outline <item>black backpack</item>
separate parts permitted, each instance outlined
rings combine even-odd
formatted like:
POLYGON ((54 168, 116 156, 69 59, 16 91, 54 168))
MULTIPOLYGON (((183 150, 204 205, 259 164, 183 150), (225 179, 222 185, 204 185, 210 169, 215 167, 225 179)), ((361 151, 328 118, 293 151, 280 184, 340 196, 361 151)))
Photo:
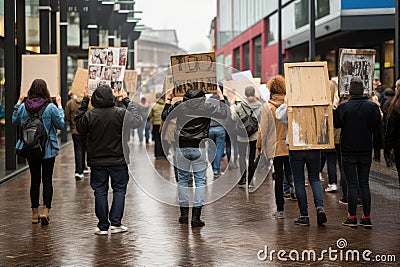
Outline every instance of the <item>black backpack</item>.
POLYGON ((30 160, 39 160, 43 158, 45 153, 45 146, 46 142, 49 138, 45 128, 42 121, 42 115, 48 104, 45 104, 38 112, 33 114, 29 114, 29 116, 25 123, 21 125, 20 132, 20 138, 23 144, 23 148, 17 151, 17 155, 21 156, 30 160))
POLYGON ((253 111, 250 107, 251 112, 252 113, 248 114, 243 106, 243 104, 240 105, 245 113, 245 114, 241 119, 240 117, 240 121, 237 121, 236 127, 237 133, 239 136, 244 137, 248 137, 252 135, 258 131, 258 122, 257 118, 253 116, 253 111))

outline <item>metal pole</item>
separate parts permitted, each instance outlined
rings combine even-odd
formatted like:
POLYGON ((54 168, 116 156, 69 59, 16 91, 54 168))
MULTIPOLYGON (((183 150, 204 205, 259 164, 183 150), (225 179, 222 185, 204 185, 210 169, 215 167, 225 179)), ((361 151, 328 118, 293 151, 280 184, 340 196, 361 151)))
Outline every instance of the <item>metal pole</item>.
POLYGON ((4 53, 5 61, 5 95, 6 127, 5 131, 6 143, 6 170, 16 170, 16 156, 15 152, 16 136, 16 127, 12 123, 12 119, 13 107, 17 100, 17 89, 16 85, 17 81, 16 76, 16 62, 15 31, 16 27, 15 22, 15 1, 4 1, 4 22, 5 38, 4 36, 5 44, 5 49, 6 53, 4 53))
POLYGON ((50 30, 49 26, 50 22, 50 13, 51 9, 49 0, 40 0, 39 5, 40 3, 39 10, 40 30, 40 53, 43 54, 48 54, 50 51, 50 44, 49 46, 50 36, 49 32, 50 30))
POLYGON ((88 26, 89 32, 89 46, 98 46, 99 44, 98 31, 98 27, 96 19, 97 11, 97 0, 90 0, 89 5, 89 22, 88 26))
POLYGON ((51 54, 57 54, 57 18, 58 4, 58 0, 51 0, 50 4, 51 6, 51 54))
POLYGON ((114 32, 114 10, 112 10, 111 13, 109 20, 108 35, 108 45, 110 46, 114 46, 114 41, 115 37, 114 32))
POLYGON ((282 45, 282 0, 278 0, 278 71, 280 75, 283 75, 283 64, 282 45))
POLYGON ((395 61, 394 60, 395 68, 395 80, 399 79, 400 73, 400 59, 399 61, 400 53, 400 40, 399 36, 400 32, 399 31, 400 25, 400 21, 399 17, 400 15, 399 11, 400 13, 399 7, 400 9, 400 0, 396 0, 395 19, 395 53, 394 57, 395 61))
POLYGON ((309 0, 309 15, 310 33, 309 52, 309 60, 311 61, 315 61, 315 18, 315 0, 309 0))
MULTIPOLYGON (((65 107, 67 100, 68 96, 67 91, 67 58, 68 54, 67 39, 67 27, 68 23, 67 18, 67 14, 68 6, 67 1, 60 1, 60 24, 59 22, 60 28, 60 67, 61 89, 62 106, 65 107)), ((61 132, 61 142, 67 142, 67 131, 65 126, 61 132)))

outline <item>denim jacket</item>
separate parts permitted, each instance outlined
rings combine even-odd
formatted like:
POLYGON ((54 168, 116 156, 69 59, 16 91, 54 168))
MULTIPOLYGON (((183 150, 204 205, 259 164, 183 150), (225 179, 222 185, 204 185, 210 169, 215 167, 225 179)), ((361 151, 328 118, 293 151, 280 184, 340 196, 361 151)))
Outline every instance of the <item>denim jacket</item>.
MULTIPOLYGON (((46 142, 45 149, 45 154, 43 159, 53 158, 59 154, 59 147, 56 133, 56 129, 61 130, 64 126, 64 110, 61 108, 57 108, 54 104, 50 103, 43 112, 42 117, 43 124, 49 137, 49 141, 46 142)), ((26 121, 29 116, 28 112, 26 110, 24 102, 23 104, 15 104, 12 116, 12 123, 22 125, 26 121)), ((23 141, 19 140, 16 145, 16 149, 21 149, 23 145, 23 141)))

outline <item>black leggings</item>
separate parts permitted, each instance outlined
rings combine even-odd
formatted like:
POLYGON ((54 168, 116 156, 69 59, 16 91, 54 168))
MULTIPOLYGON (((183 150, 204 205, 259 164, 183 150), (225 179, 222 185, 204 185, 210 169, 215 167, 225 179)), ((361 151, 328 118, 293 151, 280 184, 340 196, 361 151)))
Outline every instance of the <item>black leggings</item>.
POLYGON ((284 200, 283 185, 284 173, 289 184, 291 188, 292 186, 293 188, 292 173, 289 160, 289 156, 278 156, 280 157, 275 157, 273 162, 275 173, 275 198, 277 207, 277 211, 284 211, 284 200))
POLYGON ((52 180, 54 164, 55 162, 55 157, 51 158, 33 161, 28 159, 29 168, 31 176, 30 199, 31 197, 31 208, 39 208, 40 184, 42 180, 43 183, 43 203, 47 208, 51 208, 51 204, 53 192, 52 180))

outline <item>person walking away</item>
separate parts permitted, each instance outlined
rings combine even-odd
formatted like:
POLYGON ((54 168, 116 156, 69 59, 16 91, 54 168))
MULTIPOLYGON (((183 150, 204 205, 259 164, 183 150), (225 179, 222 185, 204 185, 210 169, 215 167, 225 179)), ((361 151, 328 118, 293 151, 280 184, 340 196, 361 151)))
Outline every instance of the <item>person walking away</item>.
POLYGON ((149 117, 150 122, 152 129, 152 135, 154 139, 155 144, 154 147, 154 155, 156 159, 162 159, 166 157, 166 156, 163 149, 161 137, 161 121, 162 123, 161 117, 163 109, 164 109, 165 103, 164 99, 162 98, 162 94, 158 93, 157 94, 156 96, 157 100, 156 102, 151 109, 148 117, 149 117))
MULTIPOLYGON (((395 91, 391 88, 387 88, 384 92, 384 96, 385 100, 383 103, 382 108, 383 115, 382 126, 382 132, 383 144, 385 144, 385 138, 385 134, 387 126, 387 118, 388 110, 393 99, 395 95, 395 91)), ((389 151, 386 146, 387 145, 384 145, 384 156, 386 164, 387 167, 391 167, 393 162, 394 162, 393 156, 389 151)))
POLYGON ((75 118, 78 132, 88 136, 87 151, 87 160, 88 164, 91 168, 90 185, 94 191, 95 199, 95 211, 98 222, 95 234, 102 235, 107 235, 110 227, 112 234, 125 232, 129 229, 121 223, 124 211, 126 189, 129 178, 127 163, 128 165, 129 155, 124 155, 123 144, 123 128, 136 128, 142 125, 142 117, 138 110, 137 103, 130 102, 126 92, 122 90, 122 102, 125 105, 126 109, 115 106, 115 99, 111 88, 106 85, 100 85, 93 93, 91 100, 86 96, 83 99, 81 105, 75 118), (113 198, 111 208, 109 210, 108 203, 109 177, 111 177, 111 186, 113 190, 113 198), (92 111, 87 109, 90 100, 93 107, 92 111))
MULTIPOLYGON (((64 111, 62 107, 60 95, 56 97, 56 106, 52 103, 47 85, 45 81, 41 79, 35 79, 32 83, 27 95, 27 100, 23 103, 25 97, 21 90, 19 99, 14 108, 12 116, 12 123, 22 126, 31 116, 40 115, 47 137, 44 147, 44 155, 41 159, 27 157, 31 178, 30 194, 32 213, 32 223, 35 224, 40 220, 42 225, 48 225, 50 220, 49 212, 52 207, 53 188, 52 181, 55 158, 59 153, 59 148, 56 131, 61 130, 64 126, 64 111), (40 185, 42 181, 43 185, 43 210, 40 216, 38 209, 39 205, 40 185)), ((20 137, 16 145, 17 151, 23 149, 24 143, 20 137)))
POLYGON ((364 89, 363 82, 359 77, 353 77, 350 82, 349 92, 351 96, 349 101, 340 104, 334 112, 334 124, 335 128, 341 128, 341 150, 342 162, 348 186, 348 217, 342 224, 346 226, 357 227, 357 208, 358 188, 359 186, 362 195, 363 213, 362 219, 360 220, 359 224, 367 228, 371 228, 371 198, 369 184, 369 174, 371 165, 372 149, 372 136, 375 129, 379 126, 381 119, 380 109, 377 104, 367 99, 369 98, 363 96, 364 89))
MULTIPOLYGON (((297 225, 309 226, 310 224, 309 220, 307 196, 305 188, 305 180, 304 165, 307 168, 308 178, 313 194, 314 204, 316 209, 317 219, 317 224, 320 226, 327 222, 326 212, 324 208, 322 184, 319 178, 320 156, 320 150, 289 150, 289 160, 293 175, 296 194, 300 215, 294 222, 297 225)), ((276 109, 276 119, 287 126, 288 124, 287 104, 285 102, 276 109)), ((288 135, 286 138, 286 142, 288 145, 288 135)))
POLYGON ((74 146, 75 166, 75 180, 84 180, 84 172, 87 171, 86 164, 85 156, 86 152, 86 144, 87 136, 79 134, 76 128, 75 116, 82 101, 83 97, 79 97, 73 94, 70 99, 67 103, 65 109, 65 121, 68 121, 70 123, 71 133, 73 141, 74 146))
POLYGON ((399 179, 399 186, 400 184, 400 89, 396 89, 395 95, 388 109, 386 124, 385 141, 385 147, 389 152, 390 154, 394 156, 394 160, 396 167, 399 179))
MULTIPOLYGON (((243 137, 238 135, 237 137, 239 153, 239 165, 241 176, 241 178, 238 184, 242 186, 246 185, 246 177, 248 173, 247 184, 251 186, 252 179, 254 175, 255 170, 254 163, 256 152, 256 144, 258 132, 256 132, 250 136, 243 137), (248 159, 248 168, 246 165, 246 159, 248 159)), ((237 105, 236 103, 236 96, 233 97, 230 104, 231 114, 233 121, 239 121, 247 115, 255 117, 259 122, 262 108, 262 104, 255 96, 255 90, 253 86, 249 86, 245 88, 245 99, 237 105)))
POLYGON ((176 156, 178 179, 178 201, 180 208, 179 224, 188 224, 189 212, 189 203, 188 186, 191 169, 193 170, 195 185, 195 190, 193 202, 191 227, 201 227, 206 224, 201 219, 201 213, 204 203, 206 180, 207 159, 206 158, 205 139, 209 138, 210 118, 226 119, 227 115, 227 108, 221 90, 217 89, 219 101, 212 99, 206 99, 204 92, 201 90, 189 89, 185 94, 182 102, 171 105, 171 102, 174 96, 173 92, 169 93, 166 104, 162 113, 162 119, 168 125, 168 120, 172 120, 176 118, 175 140, 178 140, 178 147, 175 152, 176 156))
MULTIPOLYGON (((141 126, 137 128, 138 138, 139 136, 139 142, 141 143, 143 142, 143 138, 146 122, 147 121, 149 105, 148 105, 145 97, 142 97, 140 100, 139 107, 139 111, 142 117, 143 121, 142 125, 141 126)), ((146 142, 148 142, 149 137, 146 136, 146 142)))

